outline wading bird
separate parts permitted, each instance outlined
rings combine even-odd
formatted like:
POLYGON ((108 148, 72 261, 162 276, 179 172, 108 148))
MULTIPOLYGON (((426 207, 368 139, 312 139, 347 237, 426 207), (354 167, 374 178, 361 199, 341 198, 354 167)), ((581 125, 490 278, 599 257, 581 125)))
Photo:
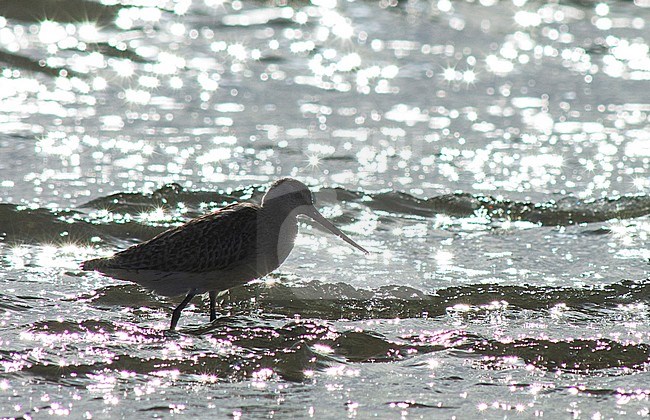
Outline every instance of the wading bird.
POLYGON ((320 214, 314 205, 311 192, 306 185, 294 179, 284 178, 275 182, 265 194, 260 205, 245 203, 233 204, 166 231, 147 241, 130 247, 109 257, 87 260, 80 265, 83 270, 95 270, 113 278, 134 282, 161 295, 170 296, 186 294, 185 298, 173 311, 170 329, 175 330, 182 311, 196 294, 210 293, 210 321, 216 320, 216 301, 217 293, 266 275, 281 266, 293 248, 298 229, 297 215, 308 216, 351 245, 367 254, 366 250, 348 237, 320 214))

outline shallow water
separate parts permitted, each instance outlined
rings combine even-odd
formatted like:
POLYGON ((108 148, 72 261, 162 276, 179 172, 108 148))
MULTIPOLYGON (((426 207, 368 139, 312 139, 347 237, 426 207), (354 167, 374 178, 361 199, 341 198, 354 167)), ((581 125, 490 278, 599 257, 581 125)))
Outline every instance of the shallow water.
POLYGON ((202 417, 431 418, 533 417, 618 418, 650 415, 650 247, 650 102, 648 98, 650 2, 626 2, 369 1, 255 2, 205 0, 133 1, 43 0, 2 0, 0 8, 0 417, 164 417, 184 414, 202 417), (258 201, 271 181, 291 175, 313 186, 319 210, 372 253, 367 258, 305 219, 294 252, 276 273, 221 296, 220 319, 209 325, 207 302, 197 298, 182 314, 179 333, 165 331, 176 299, 161 298, 130 284, 78 270, 80 261, 114 252, 201 214, 236 201, 258 201))

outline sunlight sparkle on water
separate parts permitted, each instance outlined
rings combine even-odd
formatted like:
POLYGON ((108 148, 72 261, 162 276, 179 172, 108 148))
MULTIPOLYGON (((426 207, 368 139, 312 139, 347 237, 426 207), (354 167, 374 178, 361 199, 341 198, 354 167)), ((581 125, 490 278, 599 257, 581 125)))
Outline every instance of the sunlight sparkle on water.
POLYGON ((12 267, 16 269, 21 269, 25 267, 27 260, 31 258, 31 255, 29 247, 23 246, 15 245, 10 248, 10 252, 4 258, 7 263, 12 267))
POLYGON ((239 43, 232 43, 234 44, 230 44, 227 48, 227 53, 234 58, 240 61, 244 61, 248 58, 248 53, 246 48, 243 44, 239 43))
POLYGON ((452 252, 445 250, 440 250, 436 252, 434 257, 440 271, 445 271, 449 270, 452 266, 454 255, 452 252))
POLYGON ((455 68, 456 67, 448 67, 443 70, 442 76, 445 81, 450 82, 457 80, 459 78, 458 73, 455 68))
POLYGON ((81 25, 78 29, 78 34, 81 40, 88 42, 94 42, 98 40, 99 36, 99 29, 94 22, 89 22, 81 25))
POLYGON ((151 95, 148 91, 136 89, 126 89, 124 92, 124 97, 125 101, 133 104, 144 105, 148 104, 151 99, 151 95))
POLYGON ((163 51, 158 54, 158 63, 153 65, 153 72, 160 75, 171 75, 177 73, 179 69, 183 69, 186 65, 186 61, 183 57, 167 52, 163 51))
POLYGON ((152 89, 158 88, 160 85, 160 81, 157 77, 144 75, 138 78, 138 83, 145 88, 152 89))
POLYGON ((118 75, 123 78, 129 78, 133 76, 135 72, 135 67, 134 63, 130 60, 126 59, 122 60, 110 59, 109 64, 118 75))
POLYGON ((376 213, 369 211, 363 211, 359 216, 354 223, 348 224, 346 231, 359 235, 369 236, 373 234, 380 226, 379 217, 376 213))
POLYGON ((506 74, 512 72, 516 66, 509 60, 500 58, 493 54, 486 56, 486 60, 487 69, 492 72, 496 74, 506 74))
POLYGON ((538 13, 525 11, 522 10, 515 13, 514 18, 515 22, 522 27, 535 27, 540 25, 542 21, 541 17, 538 13))
POLYGON ((350 40, 354 34, 354 28, 350 20, 344 17, 336 11, 332 10, 323 9, 323 14, 321 18, 321 23, 325 26, 330 27, 333 35, 342 40, 350 40))
POLYGON ((360 370, 342 365, 335 365, 337 366, 332 366, 324 369, 325 375, 332 377, 338 377, 342 376, 351 377, 358 377, 360 373, 360 370))
POLYGON ((313 153, 308 155, 307 156, 307 166, 312 169, 316 169, 320 166, 321 160, 320 155, 317 153, 313 153))
POLYGON ((462 72, 462 81, 468 85, 472 85, 476 83, 477 79, 477 77, 476 73, 473 69, 469 69, 462 72))
POLYGON ((644 176, 637 176, 632 179, 632 183, 638 191, 646 191, 650 190, 650 179, 644 176))
POLYGON ((158 207, 153 210, 149 212, 144 212, 140 213, 136 216, 136 220, 140 221, 142 223, 148 224, 155 223, 153 224, 164 222, 169 222, 170 218, 168 214, 166 214, 165 209, 161 207, 158 207))
POLYGON ((54 44, 62 40, 67 37, 67 33, 65 27, 59 23, 54 21, 45 21, 41 22, 39 30, 39 39, 44 43, 50 44, 54 44))
POLYGON ((93 90, 98 91, 100 91, 106 89, 108 85, 107 80, 100 76, 96 76, 98 77, 93 78, 92 85, 93 90))
POLYGON ((338 71, 346 72, 351 71, 355 69, 361 65, 361 57, 356 53, 351 53, 342 57, 339 61, 336 66, 338 71))
POLYGON ((115 21, 116 25, 121 28, 127 30, 132 28, 138 21, 145 22, 159 22, 162 16, 162 11, 157 7, 131 7, 129 8, 123 8, 119 9, 118 15, 115 21))
POLYGON ((334 351, 330 346, 323 344, 322 344, 317 343, 312 346, 312 349, 316 352, 323 354, 330 354, 334 353, 334 351))

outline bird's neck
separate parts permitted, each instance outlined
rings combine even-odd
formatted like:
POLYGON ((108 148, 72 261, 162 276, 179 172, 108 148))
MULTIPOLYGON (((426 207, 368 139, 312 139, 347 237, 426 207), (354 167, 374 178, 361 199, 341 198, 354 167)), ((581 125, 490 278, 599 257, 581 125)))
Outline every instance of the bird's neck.
POLYGON ((289 209, 279 203, 277 207, 266 203, 261 209, 258 229, 259 229, 260 238, 265 244, 264 248, 273 255, 273 260, 277 255, 277 261, 274 263, 278 266, 287 258, 293 247, 298 230, 297 223, 297 218, 298 212, 294 209, 289 209))

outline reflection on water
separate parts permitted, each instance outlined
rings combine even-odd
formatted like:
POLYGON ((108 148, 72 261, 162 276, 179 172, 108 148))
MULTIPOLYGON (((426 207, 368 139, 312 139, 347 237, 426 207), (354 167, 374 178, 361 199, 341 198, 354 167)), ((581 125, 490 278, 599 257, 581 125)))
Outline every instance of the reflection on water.
POLYGON ((38 138, 38 159, 61 160, 52 169, 56 174, 34 173, 24 185, 43 197, 42 181, 58 192, 62 184, 52 177, 87 183, 99 178, 124 189, 184 179, 206 183, 266 179, 280 173, 294 172, 347 184, 398 186, 436 192, 454 185, 465 191, 507 191, 519 195, 566 191, 584 198, 647 190, 645 171, 648 157, 643 134, 648 106, 637 85, 650 77, 650 53, 641 36, 645 27, 644 6, 598 4, 590 8, 569 4, 413 2, 390 4, 320 2, 270 7, 239 2, 155 2, 112 4, 77 1, 55 8, 48 2, 10 2, 3 3, 0 24, 0 58, 7 65, 2 78, 3 134, 38 138), (394 39, 380 27, 402 24, 406 30, 394 39), (116 169, 136 185, 107 174, 116 169))
MULTIPOLYGON (((180 413, 240 417, 499 416, 594 417, 646 416, 650 413, 648 304, 650 181, 648 1, 606 2, 318 0, 294 2, 198 0, 3 0, 0 4, 0 346, 0 416, 68 415, 73 417, 158 416, 180 413), (282 176, 295 176, 315 187, 318 208, 373 253, 363 259, 304 221, 294 252, 280 272, 223 296, 222 317, 212 325, 171 334, 164 331, 175 300, 155 297, 132 285, 78 272, 78 261, 122 249, 194 217, 236 201, 259 200, 270 181, 282 176)), ((207 303, 197 302, 188 308, 188 325, 205 325, 207 303)))

